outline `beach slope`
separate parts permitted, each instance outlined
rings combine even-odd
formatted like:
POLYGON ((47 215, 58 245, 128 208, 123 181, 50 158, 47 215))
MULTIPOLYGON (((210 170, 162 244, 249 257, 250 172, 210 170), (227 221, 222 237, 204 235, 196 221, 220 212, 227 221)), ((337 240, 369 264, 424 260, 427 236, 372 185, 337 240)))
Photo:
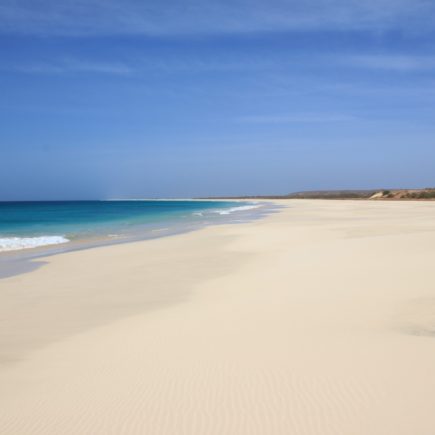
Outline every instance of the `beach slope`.
POLYGON ((256 435, 417 435, 435 434, 435 277, 432 272, 435 258, 435 203, 426 202, 397 202, 286 200, 280 212, 250 223, 217 226, 165 238, 67 253, 37 260, 46 263, 32 272, 0 280, 0 433, 11 435, 140 435, 256 435))

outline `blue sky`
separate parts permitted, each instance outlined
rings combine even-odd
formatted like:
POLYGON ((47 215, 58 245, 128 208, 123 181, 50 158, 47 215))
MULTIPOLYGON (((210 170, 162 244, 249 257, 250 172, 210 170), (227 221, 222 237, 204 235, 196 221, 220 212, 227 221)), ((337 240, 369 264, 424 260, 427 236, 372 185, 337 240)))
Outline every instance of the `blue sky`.
POLYGON ((68 199, 124 197, 179 197, 208 195, 283 194, 297 190, 347 188, 418 187, 435 186, 435 0, 395 0, 219 1, 57 0, 2 0, 0 7, 0 165, 0 199, 68 199))

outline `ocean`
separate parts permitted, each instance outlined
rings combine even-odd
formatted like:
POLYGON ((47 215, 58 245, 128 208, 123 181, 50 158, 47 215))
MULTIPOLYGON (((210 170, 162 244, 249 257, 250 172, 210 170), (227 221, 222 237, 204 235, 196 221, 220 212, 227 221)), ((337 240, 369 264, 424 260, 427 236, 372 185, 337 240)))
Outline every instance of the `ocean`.
POLYGON ((60 247, 64 250, 102 244, 113 243, 157 237, 198 228, 206 225, 247 220, 267 208, 265 204, 253 202, 178 200, 118 200, 116 201, 70 201, 36 202, 0 202, 0 252, 15 252, 47 247, 60 247))

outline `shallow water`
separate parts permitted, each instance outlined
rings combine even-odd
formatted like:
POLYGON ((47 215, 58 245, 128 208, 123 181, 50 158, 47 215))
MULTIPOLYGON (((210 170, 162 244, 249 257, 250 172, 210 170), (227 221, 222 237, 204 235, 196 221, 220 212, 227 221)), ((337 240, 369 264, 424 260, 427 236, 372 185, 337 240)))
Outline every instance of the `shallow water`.
POLYGON ((146 200, 142 201, 73 201, 51 202, 0 202, 0 278, 17 274, 34 268, 34 262, 29 261, 39 257, 77 249, 84 249, 89 247, 155 238, 193 230, 209 225, 244 222, 272 212, 275 207, 271 204, 258 202, 175 200, 146 200))

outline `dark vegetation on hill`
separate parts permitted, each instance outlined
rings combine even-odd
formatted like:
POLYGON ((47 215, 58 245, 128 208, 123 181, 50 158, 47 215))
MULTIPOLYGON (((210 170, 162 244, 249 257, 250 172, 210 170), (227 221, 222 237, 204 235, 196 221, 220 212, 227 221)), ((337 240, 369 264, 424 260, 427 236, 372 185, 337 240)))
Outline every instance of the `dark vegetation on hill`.
POLYGON ((382 196, 378 199, 419 199, 424 200, 435 199, 435 188, 427 188, 425 189, 402 190, 382 191, 382 196))
POLYGON ((284 195, 269 195, 247 196, 227 197, 221 199, 231 199, 229 198, 238 199, 368 199, 378 191, 374 190, 334 190, 322 191, 309 191, 297 192, 284 195))
POLYGON ((377 192, 374 190, 332 190, 330 191, 313 191, 297 192, 286 195, 287 198, 302 199, 368 199, 377 192))

